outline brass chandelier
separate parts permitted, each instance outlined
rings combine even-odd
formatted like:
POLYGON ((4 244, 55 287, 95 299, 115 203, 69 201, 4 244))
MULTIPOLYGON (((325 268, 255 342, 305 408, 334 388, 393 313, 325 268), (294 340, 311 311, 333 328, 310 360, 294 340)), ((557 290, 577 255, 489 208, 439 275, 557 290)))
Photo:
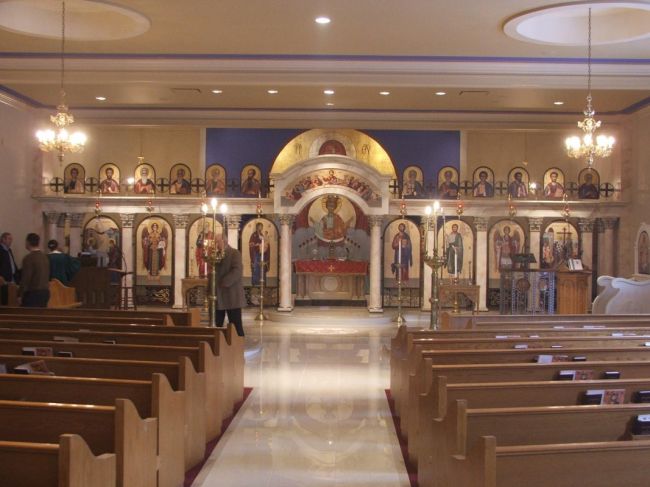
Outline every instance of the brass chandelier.
POLYGON ((614 137, 600 134, 599 136, 595 134, 596 130, 601 127, 601 121, 594 119, 595 111, 592 105, 591 83, 592 45, 592 9, 589 7, 588 20, 588 87, 587 105, 584 111, 585 118, 581 121, 576 122, 578 126, 583 132, 582 137, 576 136, 568 137, 565 141, 566 150, 569 157, 578 159, 586 157, 588 166, 592 168, 595 157, 607 157, 611 154, 615 141, 614 137))
POLYGON ((65 69, 65 1, 62 1, 61 56, 60 95, 60 101, 58 106, 56 115, 51 115, 50 120, 54 127, 53 129, 39 130, 36 134, 39 143, 39 147, 42 151, 49 152, 57 151, 59 160, 62 161, 66 152, 71 152, 75 153, 83 151, 87 139, 86 135, 82 132, 77 131, 73 133, 68 132, 68 127, 74 123, 74 117, 69 111, 66 101, 66 94, 64 89, 65 69))

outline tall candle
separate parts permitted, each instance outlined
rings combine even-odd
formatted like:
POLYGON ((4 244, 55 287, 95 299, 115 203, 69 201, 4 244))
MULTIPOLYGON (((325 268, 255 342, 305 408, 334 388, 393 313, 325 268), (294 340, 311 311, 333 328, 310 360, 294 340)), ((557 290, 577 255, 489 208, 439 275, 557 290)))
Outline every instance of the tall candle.
MULTIPOLYGON (((454 250, 454 261, 455 267, 454 265, 455 271, 455 277, 458 278, 458 257, 457 250, 454 250)), ((456 249, 455 246, 454 249, 456 249)))
POLYGON ((261 239, 260 255, 260 259, 262 264, 264 263, 264 259, 265 241, 263 236, 261 239))
MULTIPOLYGON (((402 237, 400 233, 399 237, 398 256, 398 264, 400 268, 401 269, 402 259, 402 237)), ((401 271, 400 269, 400 277, 401 275, 401 271)))

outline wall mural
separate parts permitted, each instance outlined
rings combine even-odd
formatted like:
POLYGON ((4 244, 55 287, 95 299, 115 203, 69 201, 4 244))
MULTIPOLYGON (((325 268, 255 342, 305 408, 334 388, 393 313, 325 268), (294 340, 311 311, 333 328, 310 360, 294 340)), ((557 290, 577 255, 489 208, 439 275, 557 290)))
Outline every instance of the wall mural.
POLYGON ((646 230, 640 232, 638 239, 637 248, 638 255, 637 258, 638 265, 637 272, 639 274, 650 274, 650 238, 646 230))
POLYGON ((120 171, 118 166, 111 163, 103 164, 99 171, 99 191, 105 195, 116 194, 120 193, 120 171))
MULTIPOLYGON (((203 256, 203 249, 206 242, 209 246, 213 244, 215 226, 212 218, 198 218, 189 226, 188 235, 188 258, 187 275, 190 277, 207 277, 208 265, 203 256)), ((223 227, 220 221, 216 221, 216 234, 223 234, 223 227)))
POLYGON ((278 234, 275 225, 268 219, 260 218, 251 220, 242 228, 242 246, 243 280, 244 286, 258 286, 262 276, 264 279, 264 285, 270 287, 278 287, 278 234))
POLYGON ((84 227, 83 232, 82 251, 98 258, 98 265, 121 270, 123 261, 122 256, 121 234, 119 226, 112 218, 103 215, 92 218, 88 221, 84 227))
POLYGON ((579 258, 579 243, 577 230, 571 223, 562 221, 557 221, 549 224, 544 231, 542 235, 541 250, 541 258, 537 256, 539 260, 541 268, 555 268, 567 259, 579 258))
POLYGON ((416 224, 407 219, 398 219, 388 225, 384 233, 384 288, 396 288, 401 271, 402 288, 420 288, 420 232, 416 224))
POLYGON ((512 256, 518 253, 522 253, 526 246, 526 235, 523 229, 517 222, 510 220, 502 220, 493 225, 489 232, 488 241, 488 288, 500 288, 501 269, 506 269, 511 268, 513 263, 512 256))
POLYGON ((470 279, 473 277, 474 253, 474 234, 470 225, 463 221, 459 220, 447 220, 442 228, 438 228, 438 248, 446 250, 446 263, 442 271, 442 278, 445 279, 451 278, 456 276, 461 279, 470 279))
POLYGON ((171 169, 169 178, 170 182, 169 193, 171 194, 186 195, 191 195, 191 170, 186 164, 176 164, 171 169))
POLYGON ((136 235, 136 280, 138 285, 172 286, 173 250, 173 232, 168 222, 161 217, 149 217, 142 221, 138 227, 136 235))
POLYGON ((333 186, 346 187, 355 191, 371 206, 381 206, 381 197, 376 188, 372 186, 369 182, 347 171, 336 169, 324 169, 313 173, 310 175, 302 176, 287 186, 291 188, 282 197, 282 205, 291 205, 302 197, 306 191, 308 195, 309 190, 333 186))
POLYGON ((472 196, 479 198, 490 198, 494 196, 494 173, 491 168, 485 166, 481 166, 474 171, 473 175, 472 196))
POLYGON ((360 260, 367 261, 369 254, 369 230, 367 218, 360 208, 347 198, 343 196, 332 194, 328 194, 315 199, 303 208, 296 218, 294 235, 292 241, 292 254, 298 260, 336 258, 346 260, 360 260))
POLYGON ((527 198, 530 179, 527 171, 521 167, 515 167, 509 172, 508 179, 508 196, 516 199, 519 198, 527 198))
POLYGON ((586 168, 581 170, 578 176, 578 185, 579 183, 578 195, 579 199, 599 199, 600 195, 599 189, 600 183, 600 177, 598 172, 591 168, 586 168))
POLYGON ((206 169, 205 176, 205 190, 207 196, 218 196, 226 194, 226 183, 227 173, 223 166, 217 164, 213 164, 206 169))
POLYGON ((402 177, 402 196, 406 199, 426 198, 427 194, 424 188, 424 180, 422 170, 419 166, 409 166, 404 171, 402 177))
POLYGON ((249 164, 242 169, 241 176, 241 196, 248 197, 257 197, 262 196, 261 175, 260 169, 255 165, 249 164))
POLYGON ((543 194, 545 198, 552 199, 558 199, 563 198, 565 191, 565 180, 564 173, 559 169, 554 167, 547 170, 544 175, 543 182, 543 194))
POLYGON ((67 165, 64 171, 64 183, 63 190, 65 194, 81 194, 85 193, 84 180, 85 182, 85 170, 83 166, 76 163, 67 165))
POLYGON ((459 186, 459 174, 457 169, 450 166, 446 166, 439 171, 438 176, 438 197, 442 199, 456 199, 458 194, 459 186))
POLYGON ((151 194, 156 192, 156 187, 155 182, 156 176, 155 169, 149 164, 144 163, 137 166, 134 173, 134 180, 133 192, 136 194, 151 194))

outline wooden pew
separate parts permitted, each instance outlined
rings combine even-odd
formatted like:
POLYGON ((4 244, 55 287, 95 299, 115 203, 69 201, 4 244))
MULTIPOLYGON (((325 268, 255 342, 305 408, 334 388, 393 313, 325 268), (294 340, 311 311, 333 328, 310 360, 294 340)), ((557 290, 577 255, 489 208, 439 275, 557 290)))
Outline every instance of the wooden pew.
POLYGON ((433 421, 433 430, 436 440, 431 447, 431 454, 425 457, 418 480, 421 487, 460 485, 471 485, 471 471, 475 470, 474 464, 480 454, 483 436, 496 436, 503 446, 520 445, 614 441, 629 437, 632 419, 637 415, 650 413, 650 404, 633 404, 598 406, 566 406, 478 409, 469 409, 465 400, 458 400, 442 421, 433 421))
POLYGON ((650 467, 650 441, 624 441, 507 446, 503 447, 498 446, 495 436, 482 437, 482 449, 479 453, 479 460, 472 465, 471 479, 467 487, 519 487, 523 485, 527 487, 572 487, 579 486, 602 487, 622 486, 629 487, 647 487, 650 467))
POLYGON ((185 435, 185 391, 174 392, 163 374, 153 373, 151 381, 144 381, 35 375, 0 374, 0 400, 70 403, 75 404, 114 405, 117 398, 127 398, 133 403, 141 417, 153 417, 158 420, 157 437, 159 470, 158 475, 158 487, 177 487, 183 483, 185 467, 184 443, 177 440, 185 435))
POLYGON ((485 326, 502 326, 505 324, 515 323, 523 325, 528 324, 542 325, 554 322, 565 322, 585 324, 592 322, 605 321, 622 323, 641 322, 645 321, 647 324, 648 315, 631 315, 597 314, 567 315, 555 314, 557 315, 546 315, 542 314, 530 315, 504 315, 492 314, 470 315, 458 315, 451 313, 444 312, 441 316, 441 329, 475 328, 485 326))
POLYGON ((467 383, 447 384, 446 376, 438 376, 435 381, 437 393, 420 396, 419 420, 415 426, 408 425, 413 429, 409 433, 408 452, 409 460, 416 465, 420 454, 433 442, 431 425, 434 420, 442 421, 451 405, 457 400, 464 399, 471 408, 492 408, 538 406, 560 406, 580 404, 581 397, 587 390, 614 389, 625 389, 624 403, 632 403, 636 392, 642 390, 650 390, 650 378, 606 380, 566 381, 538 381, 467 383))
POLYGON ((11 316, 17 317, 32 316, 45 317, 61 319, 100 319, 112 322, 131 322, 144 321, 169 326, 200 326, 200 310, 196 308, 185 311, 168 310, 160 311, 142 311, 87 309, 78 308, 72 309, 55 309, 3 307, 0 310, 0 317, 11 316))
POLYGON ((5 441, 47 443, 57 443, 61 434, 79 434, 87 443, 93 454, 116 453, 116 475, 118 487, 155 487, 157 474, 157 420, 153 418, 141 419, 133 403, 126 399, 117 399, 114 406, 94 406, 14 401, 0 401, 0 415, 4 420, 0 422, 0 440, 5 441))
POLYGON ((69 434, 60 435, 59 441, 55 444, 49 443, 0 441, 0 469, 3 485, 14 487, 116 487, 116 463, 115 454, 108 453, 97 456, 93 455, 85 441, 79 435, 69 434))
POLYGON ((74 308, 79 307, 82 303, 76 300, 75 288, 63 285, 58 279, 50 279, 49 285, 50 297, 47 304, 48 308, 74 308))

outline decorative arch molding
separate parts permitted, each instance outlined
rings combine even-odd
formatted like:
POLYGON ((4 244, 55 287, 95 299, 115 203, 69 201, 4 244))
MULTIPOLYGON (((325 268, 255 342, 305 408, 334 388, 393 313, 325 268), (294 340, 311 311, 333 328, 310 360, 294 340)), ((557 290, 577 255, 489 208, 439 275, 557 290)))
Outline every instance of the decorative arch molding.
POLYGON ((303 208, 317 197, 327 194, 338 194, 347 197, 361 208, 368 215, 382 215, 388 213, 390 196, 389 184, 393 177, 384 174, 360 161, 341 155, 320 155, 287 169, 284 173, 272 175, 274 186, 274 206, 280 213, 289 214, 298 214, 303 208), (365 185, 372 193, 372 197, 364 197, 364 193, 342 184, 324 184, 303 190, 298 199, 291 199, 291 195, 297 182, 320 173, 334 171, 338 178, 343 175, 355 178, 359 183, 365 185))
POLYGON ((294 166, 318 157, 330 157, 331 152, 324 153, 320 150, 328 145, 333 148, 336 155, 345 157, 351 160, 355 160, 367 167, 372 168, 380 174, 396 180, 397 174, 392 161, 385 149, 373 138, 361 131, 350 129, 311 129, 300 134, 292 139, 280 152, 274 162, 270 172, 271 179, 285 173, 294 166))

